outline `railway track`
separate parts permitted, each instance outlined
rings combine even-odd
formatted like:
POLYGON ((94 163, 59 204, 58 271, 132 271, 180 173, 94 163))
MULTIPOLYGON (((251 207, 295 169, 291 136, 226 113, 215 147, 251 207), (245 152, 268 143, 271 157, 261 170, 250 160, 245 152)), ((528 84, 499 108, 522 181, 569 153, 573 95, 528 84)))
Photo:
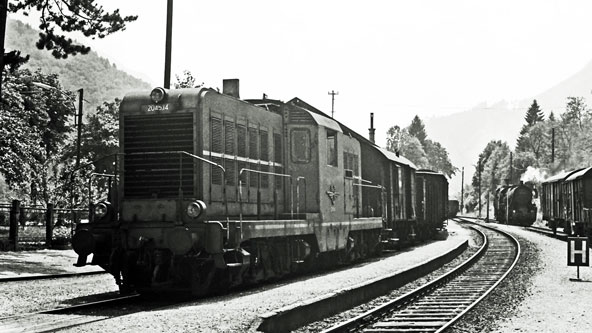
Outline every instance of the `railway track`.
POLYGON ((329 328, 323 333, 339 332, 440 332, 454 323, 486 296, 502 281, 515 265, 520 255, 520 246, 517 240, 505 232, 465 220, 465 222, 474 223, 473 228, 482 234, 484 240, 482 246, 475 254, 456 269, 425 285, 409 293, 387 303, 381 305, 357 317, 329 328))
POLYGON ((567 240, 568 235, 562 232, 558 231, 554 233, 551 229, 542 227, 531 226, 526 228, 528 230, 554 238, 559 239, 565 241, 567 240))
POLYGON ((137 312, 150 310, 161 307, 170 305, 175 303, 170 301, 166 302, 154 300, 147 300, 139 295, 130 295, 128 296, 120 296, 98 301, 77 305, 52 309, 33 313, 29 313, 10 317, 0 318, 0 332, 6 333, 27 332, 39 333, 40 332, 48 332, 94 322, 104 320, 137 312))
POLYGON ((98 275, 109 274, 105 271, 93 271, 91 272, 72 273, 52 274, 30 275, 16 276, 6 277, 0 278, 0 283, 5 282, 27 281, 32 280, 42 280, 53 279, 66 278, 86 276, 93 275, 98 275))

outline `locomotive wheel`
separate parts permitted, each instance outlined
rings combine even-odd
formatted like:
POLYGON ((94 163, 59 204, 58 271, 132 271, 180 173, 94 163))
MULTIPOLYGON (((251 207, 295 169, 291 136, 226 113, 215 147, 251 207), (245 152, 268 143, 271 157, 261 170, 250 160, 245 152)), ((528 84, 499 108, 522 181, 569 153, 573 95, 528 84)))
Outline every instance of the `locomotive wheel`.
POLYGON ((213 261, 207 261, 201 264, 197 263, 192 263, 192 272, 191 291, 194 296, 203 296, 207 294, 212 292, 212 284, 216 271, 216 269, 213 261))
POLYGON ((121 295, 129 295, 135 292, 135 289, 130 284, 124 283, 118 284, 120 296, 121 295))

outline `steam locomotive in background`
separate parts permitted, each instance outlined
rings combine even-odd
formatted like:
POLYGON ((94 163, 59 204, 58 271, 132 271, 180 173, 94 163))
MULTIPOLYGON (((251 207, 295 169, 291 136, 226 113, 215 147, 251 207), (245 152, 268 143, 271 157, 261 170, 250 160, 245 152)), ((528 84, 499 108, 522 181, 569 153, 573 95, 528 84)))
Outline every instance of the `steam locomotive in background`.
POLYGON ((588 167, 567 172, 563 172, 548 178, 542 183, 541 198, 541 207, 543 218, 551 229, 563 228, 563 231, 569 235, 586 236, 592 238, 592 168, 588 167))
POLYGON ((377 254, 383 246, 399 247, 444 233, 448 198, 448 182, 444 175, 426 170, 419 170, 407 159, 377 146, 373 141, 373 124, 370 129, 371 141, 298 98, 285 102, 270 99, 244 100, 239 99, 238 80, 225 80, 222 93, 207 88, 169 90, 161 88, 126 95, 120 106, 120 153, 112 177, 114 186, 107 199, 92 205, 90 222, 77 225, 71 244, 79 257, 76 266, 98 265, 113 275, 121 291, 179 291, 196 295, 351 261, 377 254))
POLYGON ((533 189, 521 182, 519 185, 505 185, 497 188, 494 195, 494 215, 497 222, 523 226, 530 226, 536 219, 537 207, 533 201, 533 189))

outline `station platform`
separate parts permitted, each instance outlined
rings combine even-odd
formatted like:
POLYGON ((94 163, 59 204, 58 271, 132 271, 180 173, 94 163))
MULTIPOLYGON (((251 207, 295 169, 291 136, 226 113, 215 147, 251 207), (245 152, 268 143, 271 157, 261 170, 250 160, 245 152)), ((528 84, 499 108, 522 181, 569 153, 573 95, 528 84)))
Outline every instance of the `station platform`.
MULTIPOLYGON (((76 267, 73 265, 76 261, 77 257, 76 253, 71 249, 63 250, 55 250, 43 249, 45 250, 27 251, 15 251, 0 252, 0 281, 41 277, 45 275, 68 274, 78 274, 82 273, 87 274, 91 272, 104 272, 101 268, 97 266, 76 267)), ((448 224, 449 238, 444 241, 438 241, 441 245, 431 245, 420 251, 422 255, 410 255, 409 258, 403 259, 410 250, 405 248, 399 255, 399 262, 397 266, 413 265, 440 254, 447 249, 455 246, 459 243, 468 239, 469 231, 452 222, 448 224)), ((421 248, 422 244, 416 245, 421 248)))
POLYGON ((77 255, 72 249, 67 250, 47 250, 25 251, 16 251, 0 252, 0 281, 41 277, 45 275, 68 274, 75 274, 95 272, 100 272, 104 271, 100 267, 94 266, 77 267, 73 266, 77 259, 77 255))

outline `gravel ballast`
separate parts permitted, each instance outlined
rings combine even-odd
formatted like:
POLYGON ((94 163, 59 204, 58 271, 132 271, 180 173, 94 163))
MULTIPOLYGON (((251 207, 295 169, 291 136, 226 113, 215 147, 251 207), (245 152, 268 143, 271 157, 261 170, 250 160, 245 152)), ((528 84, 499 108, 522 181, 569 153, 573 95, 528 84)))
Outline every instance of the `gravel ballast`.
POLYGON ((567 267, 567 244, 562 241, 532 232, 520 227, 492 224, 517 236, 521 244, 523 253, 522 258, 514 270, 498 288, 469 314, 467 318, 457 324, 452 332, 592 332, 592 318, 590 308, 592 297, 592 272, 591 267, 580 267, 580 278, 585 282, 573 282, 569 278, 576 278, 576 267, 567 267))
MULTIPOLYGON (((260 323, 259 315, 291 304, 320 296, 325 293, 397 270, 426 260, 469 237, 470 232, 451 223, 451 236, 446 242, 435 242, 345 269, 293 279, 223 296, 211 297, 172 307, 115 318, 65 330, 71 332, 117 332, 121 331, 166 332, 255 332, 260 323)), ((471 312, 468 317, 454 326, 451 332, 592 332, 592 321, 589 311, 592 294, 592 283, 569 281, 576 276, 576 268, 566 266, 567 246, 564 242, 528 231, 518 227, 500 225, 499 227, 512 233, 520 240, 523 253, 522 258, 515 269, 497 289, 471 312)), ((18 284, 22 290, 11 290, 1 302, 6 307, 26 309, 28 302, 46 302, 51 298, 82 297, 73 285, 49 288, 36 281, 28 281, 18 284)), ((97 287, 113 291, 113 279, 106 276, 97 280, 97 287)), ((580 267, 580 277, 585 281, 592 281, 592 268, 580 267)), ((314 324, 300 331, 314 332, 314 324)), ((0 287, 5 294, 8 283, 0 287)))
POLYGON ((162 309, 114 318, 66 330, 66 332, 115 332, 126 331, 135 332, 139 331, 146 332, 256 332, 261 322, 260 315, 289 305, 315 298, 327 293, 386 275, 394 273, 428 260, 455 247, 469 238, 469 231, 451 223, 449 240, 443 241, 436 241, 400 252, 390 256, 377 259, 343 269, 270 284, 247 291, 235 292, 228 295, 207 298, 190 303, 162 309))

